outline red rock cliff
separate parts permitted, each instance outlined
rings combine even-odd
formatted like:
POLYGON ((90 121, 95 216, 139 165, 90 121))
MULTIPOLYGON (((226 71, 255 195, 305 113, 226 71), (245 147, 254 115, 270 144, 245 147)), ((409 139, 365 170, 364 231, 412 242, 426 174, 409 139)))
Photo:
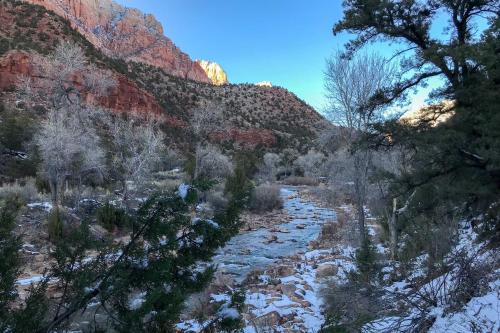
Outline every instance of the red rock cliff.
POLYGON ((151 15, 144 14, 138 10, 124 7, 110 0, 26 0, 25 1, 40 5, 69 20, 72 26, 78 30, 91 42, 109 56, 149 64, 163 69, 168 73, 180 77, 202 82, 210 83, 211 81, 201 66, 184 53, 169 39, 163 35, 163 29, 160 23, 151 15))
MULTIPOLYGON (((104 96, 93 96, 84 92, 84 97, 87 101, 112 110, 116 112, 126 112, 161 115, 166 124, 172 127, 186 127, 187 123, 175 117, 165 114, 154 96, 140 88, 132 81, 123 75, 114 73, 113 75, 117 84, 104 96)), ((35 86, 39 84, 40 81, 50 79, 45 77, 40 76, 39 65, 37 57, 22 51, 11 51, 0 57, 0 91, 10 88, 16 85, 20 76, 24 75, 31 77, 35 86)), ((75 76, 75 83, 77 86, 81 78, 75 76)))

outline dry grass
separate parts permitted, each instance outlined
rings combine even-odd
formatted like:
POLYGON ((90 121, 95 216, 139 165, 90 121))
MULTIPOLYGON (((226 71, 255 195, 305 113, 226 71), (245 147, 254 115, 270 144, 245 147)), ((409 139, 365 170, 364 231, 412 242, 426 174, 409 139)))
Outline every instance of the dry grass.
POLYGON ((319 181, 312 178, 308 177, 291 176, 291 177, 286 178, 282 181, 285 185, 296 186, 317 186, 319 183, 319 181))
POLYGON ((0 199, 6 199, 10 197, 16 197, 21 199, 27 203, 32 202, 40 198, 38 191, 35 184, 35 180, 32 178, 28 178, 20 180, 13 183, 9 183, 3 184, 0 188, 0 199))

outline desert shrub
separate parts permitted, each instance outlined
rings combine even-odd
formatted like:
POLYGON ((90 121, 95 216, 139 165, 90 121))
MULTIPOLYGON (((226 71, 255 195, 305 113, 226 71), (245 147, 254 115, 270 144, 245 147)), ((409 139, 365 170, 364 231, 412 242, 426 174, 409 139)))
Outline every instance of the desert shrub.
POLYGON ((261 213, 283 208, 283 201, 280 195, 280 190, 278 186, 264 184, 256 187, 252 192, 249 204, 249 208, 254 212, 261 213))
POLYGON ((285 178, 283 181, 284 184, 294 186, 314 186, 318 185, 318 181, 312 178, 307 177, 295 176, 290 176, 292 177, 285 178))
POLYGON ((217 147, 213 146, 207 146, 198 148, 196 154, 196 161, 195 178, 206 178, 211 179, 222 180, 226 178, 232 174, 234 168, 233 164, 228 156, 224 155, 217 147))
POLYGON ((342 188, 326 185, 328 186, 321 186, 315 187, 310 190, 313 195, 314 195, 322 201, 330 206, 337 207, 354 202, 352 196, 347 192, 342 190, 342 188))
POLYGON ((60 240, 62 238, 63 234, 63 220, 62 215, 59 208, 54 208, 56 209, 52 209, 48 216, 47 221, 48 228, 49 238, 52 242, 56 242, 60 240))
POLYGON ((5 199, 9 197, 17 197, 26 203, 33 201, 39 198, 39 195, 35 184, 35 180, 32 178, 26 178, 26 179, 18 181, 8 184, 3 184, 0 188, 0 199, 5 199))
POLYGON ((348 283, 339 285, 333 282, 324 287, 322 294, 324 299, 326 320, 320 333, 329 333, 360 332, 363 325, 374 319, 383 306, 383 302, 379 299, 380 295, 375 288, 371 288, 365 284, 354 281, 349 281, 348 283))
POLYGON ((312 178, 318 178, 321 174, 323 169, 323 165, 325 160, 325 155, 320 152, 318 152, 311 150, 305 155, 299 156, 294 163, 303 173, 306 176, 312 178))
POLYGON ((222 190, 216 190, 215 189, 208 191, 206 194, 206 200, 210 205, 215 212, 220 212, 224 211, 227 207, 228 203, 228 199, 224 196, 224 194, 222 190))
POLYGON ((2 55, 7 52, 10 48, 10 44, 9 41, 3 38, 0 38, 0 55, 2 55))
POLYGON ((123 209, 116 208, 108 202, 97 210, 96 217, 99 224, 109 231, 115 230, 115 228, 119 229, 123 229, 129 227, 131 222, 128 216, 123 209))
POLYGON ((183 157, 178 151, 171 149, 165 149, 165 151, 160 158, 162 166, 167 170, 170 170, 181 167, 186 163, 186 161, 183 157))

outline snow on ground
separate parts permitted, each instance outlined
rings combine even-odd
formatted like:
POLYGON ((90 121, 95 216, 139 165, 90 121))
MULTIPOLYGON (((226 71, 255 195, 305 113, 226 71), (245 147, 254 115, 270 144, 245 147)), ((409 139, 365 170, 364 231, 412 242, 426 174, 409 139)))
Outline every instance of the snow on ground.
POLYGON ((53 206, 51 203, 47 202, 34 202, 36 203, 31 203, 27 204, 28 207, 32 209, 40 209, 44 210, 48 212, 52 210, 53 206))
POLYGON ((431 333, 437 333, 454 332, 458 333, 481 332, 500 332, 500 279, 490 283, 490 291, 483 296, 472 298, 462 310, 456 313, 444 314, 441 308, 437 308, 434 312, 437 318, 434 324, 429 331, 431 333))
MULTIPOLYGON (((384 288, 388 294, 387 299, 390 300, 392 295, 399 293, 407 294, 410 302, 414 304, 426 304, 424 297, 432 296, 435 301, 434 306, 428 305, 423 314, 416 308, 410 308, 403 317, 397 317, 391 316, 378 319, 364 326, 363 332, 405 332, 412 319, 424 315, 432 324, 427 332, 434 333, 460 333, 479 332, 483 333, 500 332, 500 268, 490 273, 484 271, 489 281, 488 288, 483 295, 471 299, 460 309, 450 310, 450 300, 454 294, 456 285, 458 268, 454 265, 452 260, 464 251, 473 260, 471 265, 487 265, 498 268, 499 256, 498 250, 486 248, 485 243, 476 242, 477 235, 468 223, 463 223, 459 229, 457 243, 444 260, 452 264, 452 269, 448 272, 433 279, 413 290, 413 284, 427 275, 425 264, 429 256, 423 255, 413 259, 413 270, 404 281, 397 281, 384 288)), ((388 275, 392 272, 392 267, 383 267, 382 271, 388 275)))
POLYGON ((27 286, 41 282, 44 278, 44 276, 42 275, 35 275, 37 276, 32 276, 28 278, 19 279, 16 281, 16 285, 21 286, 27 286))

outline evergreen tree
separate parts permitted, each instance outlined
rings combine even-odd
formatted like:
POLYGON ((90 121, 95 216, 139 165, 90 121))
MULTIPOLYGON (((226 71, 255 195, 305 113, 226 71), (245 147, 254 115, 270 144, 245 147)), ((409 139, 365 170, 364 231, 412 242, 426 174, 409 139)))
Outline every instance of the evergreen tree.
MULTIPOLYGON (((389 87, 379 91, 369 102, 373 106, 404 100, 410 90, 426 82, 430 77, 440 77, 444 85, 433 90, 434 101, 450 99, 451 103, 435 104, 413 122, 392 121, 374 124, 374 131, 370 133, 368 143, 376 147, 390 147, 398 145, 410 152, 407 163, 412 166, 410 171, 397 178, 393 187, 394 196, 411 197, 411 192, 433 190, 440 203, 454 210, 459 206, 462 213, 473 214, 484 211, 500 198, 500 156, 498 151, 500 118, 497 105, 500 97, 499 76, 500 53, 499 24, 500 0, 429 0, 425 1, 409 0, 388 1, 382 0, 344 0, 345 11, 343 19, 334 26, 334 34, 346 31, 358 35, 346 45, 348 56, 370 42, 380 40, 396 43, 405 47, 394 56, 401 57, 401 73, 397 82, 389 87), (431 28, 436 19, 443 20, 442 15, 447 15, 449 36, 442 38, 432 37, 431 28), (480 35, 477 31, 478 21, 485 28, 480 35)), ((419 209, 418 205, 409 205, 414 209, 419 209)))
POLYGON ((32 288, 23 308, 15 310, 11 305, 17 299, 15 284, 21 263, 18 251, 20 247, 20 238, 13 234, 16 208, 10 204, 0 210, 0 253, 3 259, 0 264, 0 331, 27 332, 50 332, 67 328, 69 324, 97 314, 105 317, 106 321, 93 324, 95 330, 108 330, 112 328, 119 332, 174 332, 186 299, 192 293, 202 291, 212 279, 214 268, 209 262, 215 253, 239 228, 239 212, 243 206, 242 195, 235 195, 225 212, 221 212, 211 220, 195 218, 193 214, 198 203, 197 190, 191 186, 186 196, 182 197, 176 192, 161 193, 154 195, 139 208, 137 214, 128 218, 135 225, 127 242, 118 244, 97 239, 91 234, 87 223, 65 229, 63 237, 54 240, 53 262, 42 281, 32 288), (49 300, 47 290, 48 285, 59 294, 49 300))

